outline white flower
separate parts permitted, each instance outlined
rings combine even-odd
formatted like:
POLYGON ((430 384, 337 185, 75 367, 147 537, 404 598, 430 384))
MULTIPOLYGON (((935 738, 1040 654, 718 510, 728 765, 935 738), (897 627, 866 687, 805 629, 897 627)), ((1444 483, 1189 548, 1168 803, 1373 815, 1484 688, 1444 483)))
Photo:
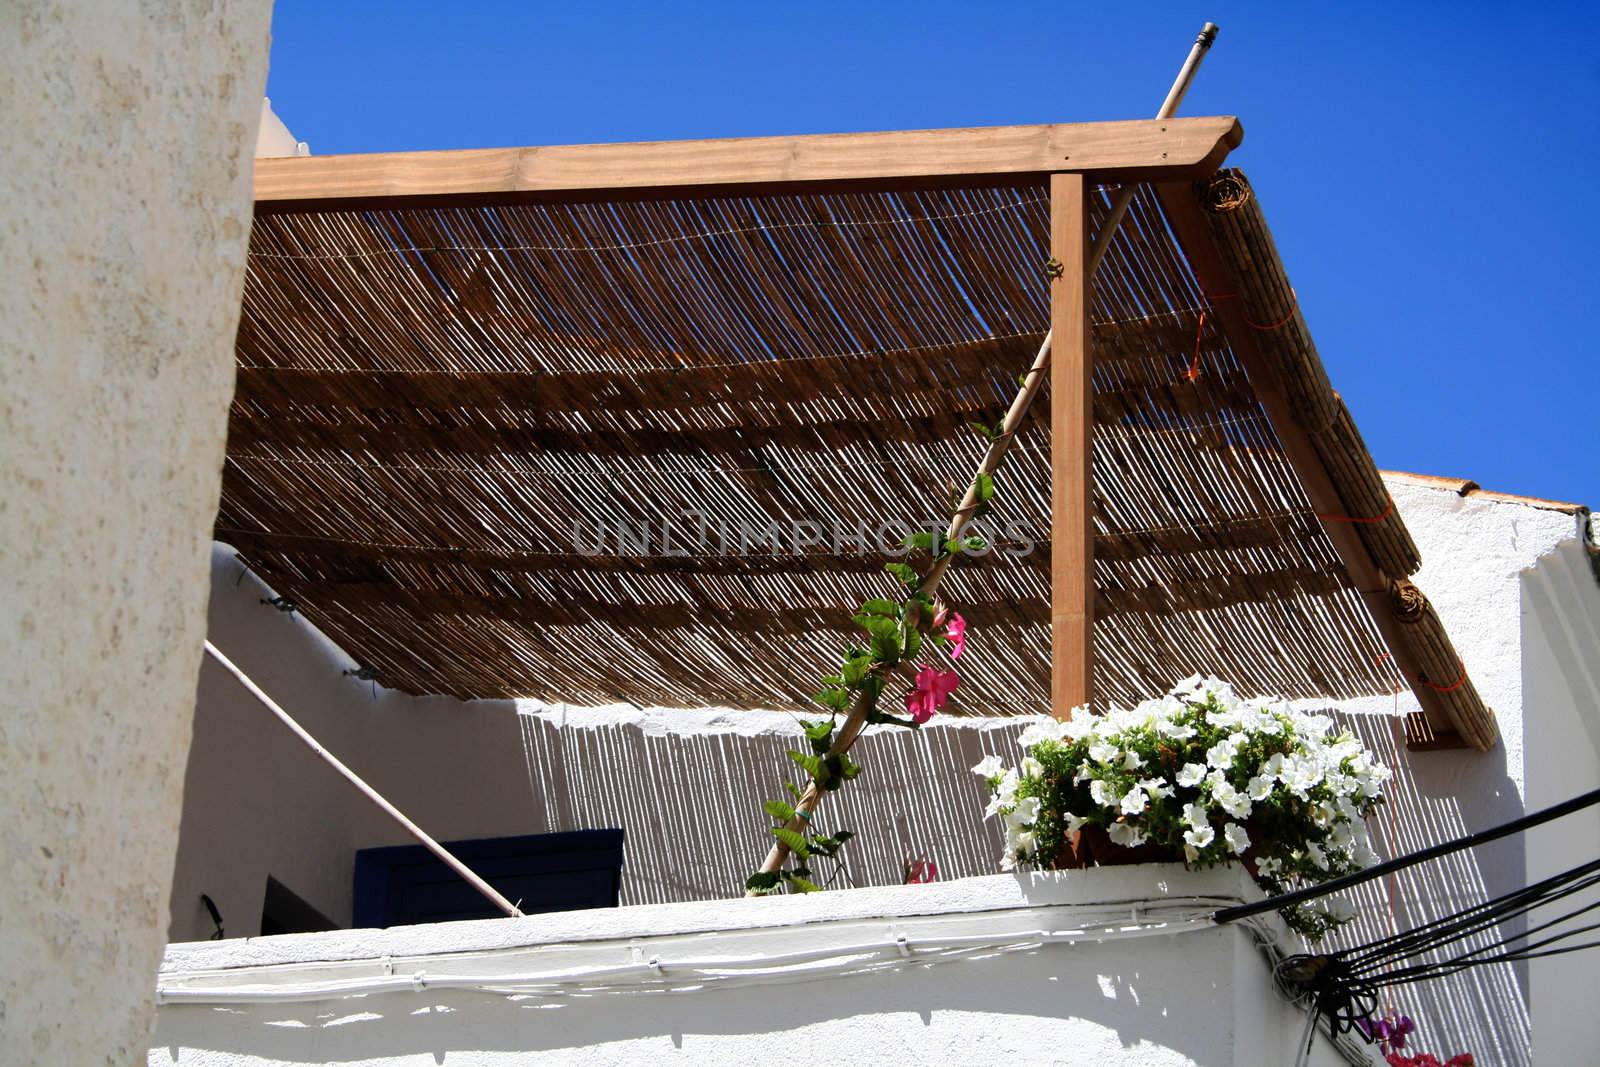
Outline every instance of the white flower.
POLYGON ((1029 797, 1018 801, 1013 809, 1004 816, 1009 826, 1021 826, 1033 824, 1037 819, 1041 804, 1040 797, 1029 797))
POLYGON ((1116 760, 1119 750, 1116 746, 1102 740, 1096 740, 1089 745, 1088 753, 1091 760, 1104 764, 1109 764, 1116 760))
POLYGON ((1284 756, 1280 753, 1273 753, 1262 767, 1263 776, 1275 779, 1280 779, 1285 763, 1284 756))
POLYGON ((1171 795, 1173 791, 1161 778, 1148 778, 1137 781, 1137 788, 1143 790, 1153 797, 1159 798, 1171 795))
POLYGON ((1197 729, 1191 724, 1186 723, 1181 724, 1169 719, 1158 723, 1156 728, 1159 734, 1177 740, 1186 740, 1192 737, 1197 733, 1197 729))
POLYGON ((1120 810, 1126 815, 1137 815, 1143 813, 1148 805, 1148 797, 1142 789, 1136 787, 1128 792, 1122 799, 1120 805, 1120 810))
POLYGON ((1071 812, 1063 811, 1061 817, 1065 823, 1065 830, 1067 834, 1077 833, 1086 823, 1086 819, 1071 812))
POLYGON ((1277 874, 1282 866, 1281 861, 1271 857, 1258 858, 1257 865, 1258 870, 1263 876, 1271 877, 1277 874))
POLYGON ((1250 800, 1227 783, 1222 783, 1213 788, 1212 797, 1230 815, 1237 819, 1247 818, 1252 810, 1252 805, 1250 800))
POLYGON ((1008 827, 1006 837, 1006 849, 1014 855, 1032 852, 1036 846, 1036 839, 1033 832, 1019 827, 1008 827))
POLYGON ((1024 748, 1030 748, 1044 741, 1056 741, 1062 739, 1064 724, 1052 718, 1046 718, 1034 722, 1024 729, 1018 736, 1018 744, 1024 748))
POLYGON ((1358 913, 1355 907, 1351 903, 1337 897, 1327 899, 1324 906, 1329 917, 1337 922, 1347 922, 1356 918, 1358 913))
POLYGON ((1186 763, 1178 772, 1176 776, 1177 784, 1182 787, 1191 788, 1198 786, 1205 776, 1206 768, 1200 764, 1186 763))
POLYGON ((1175 685, 1170 691, 1170 695, 1181 699, 1186 697, 1197 696, 1203 691, 1205 682, 1201 675, 1195 674, 1175 685))
POLYGON ((985 812, 985 819, 1008 808, 1014 803, 1020 782, 1015 769, 1006 770, 1000 781, 996 784, 994 794, 985 812))
POLYGON ((1003 762, 998 755, 989 755, 972 768, 973 773, 985 779, 1001 775, 1005 769, 1003 762))
POLYGON ((1326 829, 1332 825, 1336 814, 1333 809, 1324 804, 1313 804, 1310 810, 1311 818, 1314 824, 1320 829, 1326 829))
POLYGON ((1096 779, 1090 782, 1090 790, 1091 798, 1095 804, 1102 806, 1110 806, 1117 802, 1115 791, 1104 780, 1096 779))
POLYGON ((1250 840, 1247 833, 1243 827, 1236 823, 1230 822, 1224 827, 1224 836, 1230 851, 1237 855, 1241 855, 1250 847, 1250 840))
POLYGON ((1110 825, 1107 829, 1108 836, 1114 843, 1124 847, 1136 847, 1145 842, 1146 837, 1140 829, 1125 822, 1117 822, 1110 825))
POLYGON ((1184 807, 1184 820, 1192 827, 1196 829, 1208 826, 1209 822, 1207 809, 1203 805, 1196 803, 1192 803, 1184 807))
POLYGON ((1275 783, 1270 777, 1258 776, 1251 777, 1247 784, 1246 795, 1253 801, 1264 801, 1271 793, 1275 783))
POLYGON ((1095 719, 1084 709, 1081 714, 1075 709, 1073 718, 1061 724, 1061 731, 1062 739, 1075 742, 1082 739, 1092 733, 1095 725, 1095 719))
POLYGON ((1184 833, 1184 840, 1187 846, 1197 849, 1203 849, 1209 846, 1215 840, 1215 831, 1208 825, 1201 825, 1184 833))
POLYGON ((1224 739, 1208 749, 1206 754, 1208 766, 1219 769, 1230 769, 1236 756, 1235 748, 1230 739, 1224 739))
POLYGON ((1030 756, 1025 756, 1020 763, 1020 773, 1023 778, 1039 778, 1043 773, 1043 766, 1038 760, 1030 756))
POLYGON ((1132 751, 1125 752, 1123 760, 1123 769, 1130 771, 1138 769, 1143 765, 1142 758, 1136 753, 1132 751))
POLYGON ((1284 786, 1302 800, 1308 799, 1308 791, 1321 780, 1321 769, 1313 759, 1297 757, 1285 762, 1279 777, 1284 786))
POLYGON ((1305 847, 1305 852, 1313 864, 1321 870, 1327 871, 1329 866, 1325 853, 1319 845, 1313 842, 1308 842, 1305 847))

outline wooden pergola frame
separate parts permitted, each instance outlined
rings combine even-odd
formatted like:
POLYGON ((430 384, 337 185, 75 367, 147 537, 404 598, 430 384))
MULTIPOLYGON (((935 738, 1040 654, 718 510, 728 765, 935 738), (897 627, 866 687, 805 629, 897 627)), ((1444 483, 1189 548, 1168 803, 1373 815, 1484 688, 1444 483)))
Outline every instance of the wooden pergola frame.
MULTIPOLYGON (((1208 293, 1231 289, 1227 269, 1206 226, 1190 183, 1214 173, 1244 136, 1234 117, 1198 117, 1131 121, 755 138, 258 159, 255 172, 256 212, 270 214, 416 206, 447 207, 546 200, 643 199, 876 189, 1010 179, 1049 180, 1051 248, 1062 269, 1051 288, 1052 385, 1052 707, 1059 717, 1090 700, 1093 665, 1092 362, 1090 346, 1090 192, 1099 184, 1150 182, 1200 283, 1208 293)), ((1289 460, 1319 514, 1341 511, 1335 484, 1305 430, 1293 418, 1271 361, 1265 358, 1236 301, 1217 309, 1224 332, 1248 373, 1289 460)), ((1397 628, 1383 571, 1350 525, 1324 522, 1324 527, 1436 734, 1453 734, 1454 725, 1435 692, 1415 681, 1422 676, 1397 628)))

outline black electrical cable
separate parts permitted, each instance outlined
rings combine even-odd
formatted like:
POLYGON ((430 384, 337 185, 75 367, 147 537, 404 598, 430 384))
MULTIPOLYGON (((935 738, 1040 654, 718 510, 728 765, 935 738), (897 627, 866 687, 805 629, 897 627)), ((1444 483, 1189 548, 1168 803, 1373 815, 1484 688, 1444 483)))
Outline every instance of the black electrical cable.
POLYGON ((1257 902, 1220 909, 1212 915, 1214 923, 1224 924, 1272 911, 1276 911, 1356 886, 1410 866, 1502 838, 1600 803, 1600 788, 1499 826, 1392 859, 1358 872, 1257 902))

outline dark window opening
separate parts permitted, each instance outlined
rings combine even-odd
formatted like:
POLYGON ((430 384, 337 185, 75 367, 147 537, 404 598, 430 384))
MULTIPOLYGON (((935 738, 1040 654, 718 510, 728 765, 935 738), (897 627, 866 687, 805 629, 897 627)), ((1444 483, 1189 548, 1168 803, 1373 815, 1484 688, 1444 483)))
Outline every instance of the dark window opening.
MULTIPOLYGON (((624 839, 623 829, 604 829, 451 842, 445 847, 526 914, 618 906, 624 839)), ((355 854, 354 927, 367 928, 502 917, 502 913, 448 866, 421 845, 363 849, 355 854)))
POLYGON ((282 934, 326 931, 336 929, 335 924, 295 893, 273 877, 268 876, 260 929, 262 936, 282 934))

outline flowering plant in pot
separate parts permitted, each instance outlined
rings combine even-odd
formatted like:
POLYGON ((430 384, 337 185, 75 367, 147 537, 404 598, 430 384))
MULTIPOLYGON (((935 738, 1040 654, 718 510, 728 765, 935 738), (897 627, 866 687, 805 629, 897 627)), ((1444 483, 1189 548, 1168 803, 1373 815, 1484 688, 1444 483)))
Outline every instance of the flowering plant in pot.
MULTIPOLYGON (((1381 801, 1382 785, 1391 775, 1348 730, 1334 733, 1330 717, 1296 711, 1283 701, 1241 700, 1227 683, 1195 676, 1162 697, 1097 717, 1080 708, 1072 719, 1031 724, 1018 738, 1025 754, 1014 768, 992 755, 974 768, 992 792, 986 815, 1003 819, 1006 835, 1002 866, 1028 865, 1056 869, 1125 862, 1178 861, 1201 868, 1239 860, 1270 895, 1360 870, 1376 861, 1363 821, 1381 801)), ((1318 901, 1284 911, 1288 925, 1313 940, 1352 917, 1318 901)))

